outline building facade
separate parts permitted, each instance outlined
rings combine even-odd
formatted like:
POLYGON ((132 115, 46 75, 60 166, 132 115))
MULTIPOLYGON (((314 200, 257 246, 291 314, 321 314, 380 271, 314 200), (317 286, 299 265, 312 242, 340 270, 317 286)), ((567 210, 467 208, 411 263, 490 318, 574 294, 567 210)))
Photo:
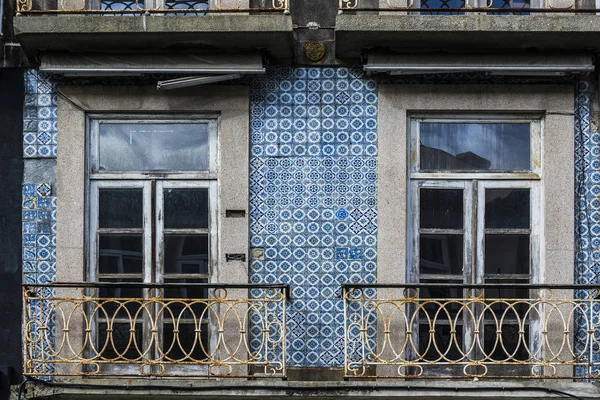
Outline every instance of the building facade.
POLYGON ((482 4, 446 1, 397 2, 349 1, 195 1, 191 2, 53 1, 17 1, 13 31, 28 61, 23 71, 22 188, 21 196, 23 372, 27 397, 138 396, 191 396, 220 397, 296 395, 405 398, 424 396, 556 397, 565 392, 588 399, 600 396, 593 383, 599 372, 597 283, 600 238, 598 96, 595 60, 600 25, 594 3, 493 2, 482 4))

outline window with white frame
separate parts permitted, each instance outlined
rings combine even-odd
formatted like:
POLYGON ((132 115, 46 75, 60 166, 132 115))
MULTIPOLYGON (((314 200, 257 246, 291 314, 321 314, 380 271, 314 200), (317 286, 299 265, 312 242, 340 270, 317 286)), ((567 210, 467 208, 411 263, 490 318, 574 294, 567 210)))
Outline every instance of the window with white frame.
MULTIPOLYGON (((89 256, 88 279, 93 282, 144 283, 209 283, 217 255, 217 116, 195 115, 136 116, 130 115, 91 115, 88 121, 89 139, 89 256)), ((210 331, 208 320, 197 321, 195 317, 203 315, 201 303, 186 311, 183 304, 170 306, 170 311, 179 316, 177 329, 172 329, 173 319, 163 310, 163 315, 143 316, 134 320, 136 325, 132 330, 130 309, 106 306, 107 316, 98 316, 97 343, 106 344, 106 324, 111 323, 112 339, 102 355, 107 360, 134 359, 141 357, 174 360, 189 358, 204 359, 209 351, 210 331), (150 343, 149 320, 161 321, 151 347, 130 344, 150 343)), ((206 298, 205 288, 179 286, 159 292, 164 298, 206 298)), ((123 287, 101 289, 100 297, 140 298, 151 295, 149 290, 123 287)))
MULTIPOLYGON (((436 284, 519 283, 539 283, 542 275, 540 269, 540 199, 542 118, 535 115, 457 115, 413 114, 409 119, 410 136, 409 177, 410 183, 409 232, 408 240, 410 254, 407 273, 407 281, 436 284)), ((501 334, 497 332, 493 315, 482 315, 483 327, 475 327, 455 317, 460 312, 457 306, 450 314, 438 317, 435 332, 430 332, 425 313, 438 311, 422 309, 418 329, 419 352, 432 359, 440 357, 432 347, 429 356, 426 350, 433 334, 437 343, 450 342, 451 319, 456 318, 456 341, 445 356, 449 359, 460 359, 470 345, 474 329, 482 329, 484 352, 491 354, 497 352, 501 360, 503 351, 517 359, 526 356, 525 342, 513 339, 519 336, 519 310, 508 314, 508 319, 503 321, 501 334), (502 335, 506 348, 498 347, 498 334, 502 335)), ((444 288, 423 289, 420 297, 445 299, 464 298, 465 294, 461 288, 444 288)), ((515 299, 529 297, 528 289, 501 288, 487 292, 485 297, 515 299)), ((506 308, 500 303, 495 311, 500 315, 506 308)), ((533 332, 524 334, 532 340, 533 332)))

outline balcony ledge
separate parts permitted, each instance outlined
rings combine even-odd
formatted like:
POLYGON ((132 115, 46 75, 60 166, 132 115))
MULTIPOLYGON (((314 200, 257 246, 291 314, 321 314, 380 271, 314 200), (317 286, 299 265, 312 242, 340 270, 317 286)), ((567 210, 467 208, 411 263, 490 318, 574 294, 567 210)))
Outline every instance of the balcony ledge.
POLYGON ((405 50, 452 50, 465 52, 490 49, 523 50, 537 49, 556 50, 591 50, 600 49, 600 16, 589 14, 558 13, 521 16, 505 16, 474 14, 464 15, 429 15, 405 14, 389 12, 384 15, 369 13, 354 15, 343 13, 337 16, 336 27, 336 48, 338 58, 357 58, 365 48, 384 47, 405 50))
POLYGON ((127 379, 81 379, 64 380, 51 385, 40 382, 28 382, 27 387, 27 398, 62 399, 117 399, 140 400, 154 397, 162 399, 201 398, 205 400, 238 399, 256 398, 265 399, 286 399, 290 397, 306 397, 328 399, 345 397, 358 400, 378 398, 385 399, 454 399, 459 397, 464 400, 476 399, 497 400, 507 399, 522 400, 564 398, 557 392, 551 393, 552 390, 575 394, 582 399, 600 399, 600 389, 597 384, 580 382, 538 381, 534 382, 512 381, 434 381, 405 381, 399 380, 332 382, 315 381, 297 382, 274 380, 251 381, 237 380, 127 379))
POLYGON ((63 15, 38 15, 18 16, 14 18, 15 33, 28 57, 32 57, 42 51, 99 52, 139 51, 198 50, 206 49, 228 51, 255 49, 264 49, 270 52, 274 57, 286 59, 292 57, 292 23, 290 15, 277 14, 271 15, 215 15, 194 17, 186 16, 158 15, 139 16, 63 15))

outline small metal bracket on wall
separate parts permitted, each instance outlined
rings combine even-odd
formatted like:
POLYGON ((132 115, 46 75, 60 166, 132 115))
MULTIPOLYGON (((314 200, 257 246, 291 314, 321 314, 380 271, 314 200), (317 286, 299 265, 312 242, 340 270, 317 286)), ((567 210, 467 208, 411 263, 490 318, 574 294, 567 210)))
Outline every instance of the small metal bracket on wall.
POLYGON ((243 218, 247 215, 246 214, 245 210, 232 210, 229 209, 225 211, 225 216, 229 218, 243 218))
POLYGON ((242 253, 228 253, 224 256, 226 256, 226 262, 234 261, 238 261, 245 262, 246 260, 246 255, 242 253))

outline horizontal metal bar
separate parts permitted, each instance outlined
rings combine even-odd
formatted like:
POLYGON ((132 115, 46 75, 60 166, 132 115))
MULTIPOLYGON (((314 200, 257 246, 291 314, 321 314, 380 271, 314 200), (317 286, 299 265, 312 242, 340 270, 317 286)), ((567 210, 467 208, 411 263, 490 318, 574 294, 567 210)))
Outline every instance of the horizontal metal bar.
POLYGON ((213 283, 165 283, 161 284, 157 283, 137 283, 125 282, 121 283, 101 282, 54 282, 45 284, 23 284, 22 287, 27 288, 42 288, 46 287, 51 288, 98 288, 102 287, 113 288, 158 288, 181 287, 197 287, 230 289, 284 289, 289 290, 290 284, 235 284, 213 283))
POLYGON ((539 284, 501 283, 485 284, 487 283, 477 284, 439 283, 417 284, 408 283, 404 284, 396 284, 392 283, 388 284, 380 283, 374 283, 370 284, 362 283, 346 283, 341 285, 342 289, 356 289, 379 288, 408 288, 412 289, 429 288, 444 288, 475 289, 519 288, 534 289, 564 289, 583 290, 587 289, 596 290, 600 290, 600 283, 596 285, 590 284, 575 285, 571 284, 539 284))
POLYGON ((392 7, 388 8, 340 8, 339 11, 342 12, 395 12, 439 12, 473 13, 482 12, 511 13, 511 12, 520 13, 529 13, 527 12, 542 13, 546 12, 553 13, 559 13, 563 12, 568 13, 600 13, 600 9, 595 8, 593 9, 556 8, 425 8, 403 7, 392 7))
POLYGON ((23 14, 55 14, 59 13, 72 14, 138 14, 142 15, 146 13, 157 13, 161 14, 178 13, 196 13, 200 14, 209 13, 237 13, 266 12, 279 13, 288 11, 287 9, 281 8, 240 8, 238 9, 205 9, 201 10, 195 9, 150 9, 128 10, 58 10, 21 10, 17 9, 17 12, 23 14))

